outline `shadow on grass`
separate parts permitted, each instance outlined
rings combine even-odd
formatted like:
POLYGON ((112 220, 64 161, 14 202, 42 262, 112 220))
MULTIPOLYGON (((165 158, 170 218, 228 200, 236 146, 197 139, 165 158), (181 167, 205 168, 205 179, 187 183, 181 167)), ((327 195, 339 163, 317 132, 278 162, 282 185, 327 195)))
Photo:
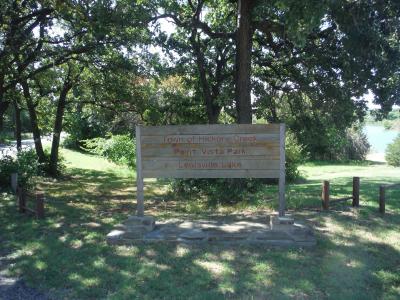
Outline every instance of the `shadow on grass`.
MULTIPOLYGON (((397 283, 399 279, 398 268, 400 260, 399 250, 385 243, 377 243, 346 227, 355 227, 360 231, 368 231, 371 227, 380 228, 388 226, 384 218, 371 219, 369 223, 358 222, 353 215, 331 214, 319 216, 318 246, 312 250, 294 249, 280 249, 246 246, 223 246, 219 245, 191 246, 172 244, 137 244, 130 247, 120 246, 116 247, 108 246, 104 241, 104 236, 109 229, 106 223, 100 222, 102 226, 97 228, 91 228, 81 225, 57 226, 49 220, 39 222, 29 218, 20 218, 17 225, 6 227, 3 232, 6 236, 7 246, 15 250, 9 259, 13 265, 13 273, 22 275, 30 285, 48 291, 53 298, 61 298, 98 299, 96 298, 123 299, 195 298, 201 299, 242 298, 291 298, 372 299, 398 297, 397 283), (326 231, 333 224, 341 228, 334 233, 326 231), (18 237, 12 238, 15 232, 19 232, 18 237)), ((13 208, 10 204, 4 213, 16 216, 13 208)))
MULTIPOLYGON (((132 178, 119 176, 114 173, 79 169, 73 169, 69 181, 47 182, 43 184, 48 196, 46 220, 40 221, 17 213, 14 201, 11 197, 1 201, 0 218, 2 248, 10 250, 6 253, 13 274, 22 276, 30 285, 46 291, 52 298, 96 299, 100 298, 123 299, 191 298, 197 299, 246 298, 303 298, 360 299, 399 298, 399 281, 400 253, 397 239, 400 222, 398 201, 393 201, 386 215, 382 217, 376 211, 374 201, 377 187, 382 181, 362 181, 362 207, 358 210, 329 212, 324 214, 307 213, 302 216, 316 223, 318 246, 312 249, 279 249, 249 246, 227 246, 217 245, 193 246, 173 244, 148 244, 140 243, 130 246, 108 246, 105 242, 105 235, 119 222, 135 211, 135 185, 132 178)), ((319 199, 321 184, 317 181, 311 181, 304 185, 289 185, 288 190, 288 204, 293 205, 296 197, 312 200, 319 199)), ((153 182, 146 193, 147 198, 155 197, 163 182, 153 182)), ((334 195, 352 192, 348 184, 334 187, 334 195)), ((147 203, 147 209, 158 210, 159 200, 147 203)), ((341 178, 336 182, 348 182, 348 178, 341 178)), ((400 195, 395 191, 393 198, 400 195)), ((276 187, 269 187, 272 193, 276 187)))
MULTIPOLYGON (((315 207, 321 207, 322 181, 318 180, 307 180, 306 182, 299 184, 291 184, 287 185, 286 192, 287 206, 289 210, 301 210, 302 208, 315 207)), ((379 204, 379 187, 383 184, 389 184, 398 183, 397 179, 381 178, 374 179, 370 178, 361 178, 360 189, 360 205, 365 206, 373 210, 378 210, 379 204)), ((332 200, 348 196, 352 196, 352 179, 347 177, 339 177, 330 181, 330 195, 332 200)), ((400 188, 395 189, 389 189, 387 192, 387 207, 390 211, 392 210, 400 213, 400 188)), ((332 204, 331 202, 333 208, 338 207, 347 207, 351 206, 351 199, 349 201, 343 204, 332 204)), ((268 187, 265 192, 269 194, 274 192, 273 188, 268 187)))

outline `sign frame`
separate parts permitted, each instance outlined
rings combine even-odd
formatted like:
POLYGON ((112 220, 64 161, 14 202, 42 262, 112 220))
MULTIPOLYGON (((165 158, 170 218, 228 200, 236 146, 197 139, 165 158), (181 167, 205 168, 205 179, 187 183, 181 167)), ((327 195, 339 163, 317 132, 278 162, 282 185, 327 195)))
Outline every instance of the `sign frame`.
MULTIPOLYGON (((285 194, 285 178, 286 174, 285 167, 286 160, 285 159, 285 134, 286 130, 284 122, 279 124, 263 124, 262 126, 258 124, 242 124, 220 125, 222 124, 214 125, 189 125, 147 126, 136 125, 136 164, 137 176, 136 180, 137 188, 137 216, 144 216, 144 178, 159 178, 156 171, 152 173, 147 171, 147 174, 155 174, 155 176, 147 176, 143 169, 143 152, 142 145, 143 130, 156 129, 162 131, 163 129, 168 131, 172 128, 184 127, 186 129, 193 127, 193 129, 199 129, 195 127, 207 126, 208 129, 213 127, 220 129, 226 129, 229 135, 229 126, 238 128, 241 126, 245 126, 250 129, 259 126, 257 129, 269 128, 267 126, 275 126, 279 125, 279 139, 277 142, 279 146, 278 152, 279 154, 279 169, 277 175, 270 175, 272 174, 276 174, 276 172, 269 173, 265 172, 265 175, 257 173, 257 178, 274 178, 278 179, 279 197, 279 216, 281 217, 285 216, 285 209, 286 205, 285 194)), ((218 177, 196 176, 192 177, 184 175, 184 177, 170 176, 174 178, 234 178, 232 177, 218 177)), ((249 176, 244 176, 242 177, 235 177, 238 178, 252 178, 249 176)), ((257 134, 263 134, 262 130, 261 132, 257 132, 257 134)), ((206 133, 204 136, 211 135, 206 133)), ((163 178, 168 176, 159 176, 163 178)), ((175 136, 179 136, 179 134, 175 134, 175 136)), ((210 160, 214 157, 210 156, 210 160)), ((192 172, 196 172, 195 168, 192 172)), ((228 170, 224 172, 230 172, 228 170)))

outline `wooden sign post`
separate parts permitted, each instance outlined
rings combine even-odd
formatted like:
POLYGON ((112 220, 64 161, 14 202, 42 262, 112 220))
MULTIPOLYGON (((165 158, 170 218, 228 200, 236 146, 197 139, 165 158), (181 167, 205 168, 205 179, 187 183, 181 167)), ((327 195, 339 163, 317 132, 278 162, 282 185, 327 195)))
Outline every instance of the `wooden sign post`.
POLYGON ((236 124, 228 125, 142 126, 136 126, 137 184, 137 216, 144 216, 144 178, 279 178, 279 216, 284 216, 285 212, 285 124, 236 124))

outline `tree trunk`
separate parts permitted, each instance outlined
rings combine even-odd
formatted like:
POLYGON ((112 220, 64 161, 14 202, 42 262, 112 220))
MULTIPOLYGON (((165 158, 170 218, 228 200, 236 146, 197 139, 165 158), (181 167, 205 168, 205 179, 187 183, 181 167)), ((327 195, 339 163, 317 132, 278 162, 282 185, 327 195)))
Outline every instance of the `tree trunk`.
POLYGON ((9 106, 9 102, 7 102, 3 101, 0 97, 0 131, 3 131, 4 127, 4 116, 9 106))
POLYGON ((17 151, 20 152, 22 148, 22 141, 21 132, 22 128, 21 123, 21 110, 19 107, 16 99, 14 99, 13 102, 14 106, 15 118, 15 136, 17 144, 17 151))
POLYGON ((41 136, 40 129, 39 129, 37 116, 34 103, 33 103, 29 88, 29 87, 26 80, 21 80, 21 84, 23 88, 23 93, 26 100, 27 105, 30 118, 33 135, 36 153, 37 153, 38 159, 40 163, 46 163, 46 160, 41 140, 41 136))
POLYGON ((191 42, 196 57, 196 61, 199 73, 200 81, 203 93, 204 101, 206 108, 207 117, 210 124, 214 124, 218 123, 218 119, 220 114, 221 108, 220 106, 214 103, 215 98, 212 95, 211 91, 210 86, 207 80, 205 65, 205 60, 203 52, 201 50, 199 42, 196 39, 196 30, 192 31, 191 42))
POLYGON ((50 160, 49 171, 52 176, 57 176, 58 155, 59 151, 60 137, 62 129, 62 124, 66 103, 67 95, 72 87, 72 85, 68 78, 66 82, 65 82, 60 94, 58 103, 56 117, 54 126, 52 143, 50 160))
POLYGON ((0 132, 4 131, 3 130, 4 124, 3 120, 4 116, 4 113, 0 112, 0 132))
POLYGON ((236 45, 236 70, 235 95, 238 123, 252 123, 251 91, 251 63, 252 41, 251 13, 254 4, 252 0, 238 0, 238 15, 236 45))
POLYGON ((4 98, 5 90, 3 86, 4 84, 4 77, 5 75, 2 71, 2 74, 0 74, 0 132, 4 131, 3 130, 4 124, 4 115, 8 107, 8 103, 4 102, 4 98))

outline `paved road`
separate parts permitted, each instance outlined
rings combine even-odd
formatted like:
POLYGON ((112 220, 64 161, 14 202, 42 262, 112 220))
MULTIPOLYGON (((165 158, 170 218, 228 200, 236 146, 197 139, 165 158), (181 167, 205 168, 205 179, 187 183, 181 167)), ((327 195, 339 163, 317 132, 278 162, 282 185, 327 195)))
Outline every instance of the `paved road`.
MULTIPOLYGON (((1 158, 7 155, 10 156, 15 156, 17 152, 16 145, 16 140, 9 145, 0 144, 0 158, 1 158)), ((28 139, 26 140, 22 140, 22 149, 27 149, 34 148, 34 142, 32 139, 28 139)))

